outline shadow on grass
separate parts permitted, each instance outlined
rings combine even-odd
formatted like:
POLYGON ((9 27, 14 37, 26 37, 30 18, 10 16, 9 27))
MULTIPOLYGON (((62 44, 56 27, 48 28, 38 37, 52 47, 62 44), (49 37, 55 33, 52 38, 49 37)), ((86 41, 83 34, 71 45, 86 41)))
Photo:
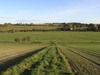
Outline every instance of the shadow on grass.
POLYGON ((35 51, 29 52, 23 55, 19 56, 16 57, 9 60, 7 58, 7 61, 6 61, 1 64, 0 65, 0 73, 10 67, 19 63, 24 59, 40 51, 48 47, 44 47, 35 51))

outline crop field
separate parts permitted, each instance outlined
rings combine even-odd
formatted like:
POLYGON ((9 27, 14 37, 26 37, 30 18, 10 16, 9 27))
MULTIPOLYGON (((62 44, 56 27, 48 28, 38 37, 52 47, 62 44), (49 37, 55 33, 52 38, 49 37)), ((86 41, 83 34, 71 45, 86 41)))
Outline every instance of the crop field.
POLYGON ((17 54, 21 55, 32 51, 41 50, 37 52, 30 55, 31 56, 26 57, 22 60, 16 64, 12 65, 5 69, 6 70, 1 71, 1 75, 75 75, 99 75, 100 73, 100 32, 84 32, 66 31, 68 32, 60 31, 57 31, 53 32, 25 32, 7 33, 0 33, 0 59, 2 63, 3 63, 1 59, 4 59, 6 56, 7 54, 7 57, 14 57, 12 56, 17 54), (30 42, 26 41, 24 42, 22 41, 16 42, 13 40, 17 37, 21 39, 27 36, 29 36, 32 38, 30 42))

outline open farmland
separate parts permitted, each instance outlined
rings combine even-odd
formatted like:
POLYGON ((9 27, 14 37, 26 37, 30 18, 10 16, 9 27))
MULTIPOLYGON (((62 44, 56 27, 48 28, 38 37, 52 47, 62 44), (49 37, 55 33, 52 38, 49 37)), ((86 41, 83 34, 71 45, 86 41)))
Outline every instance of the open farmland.
POLYGON ((32 55, 32 58, 33 60, 34 58, 34 63, 30 62, 27 63, 31 63, 28 67, 25 63, 26 66, 22 66, 25 67, 22 71, 22 69, 18 71, 17 72, 18 68, 17 65, 21 65, 19 64, 23 63, 24 65, 23 61, 27 60, 31 60, 30 55, 30 57, 26 57, 25 60, 23 58, 22 62, 18 62, 20 63, 12 67, 7 69, 3 74, 6 75, 10 75, 11 71, 17 71, 13 73, 18 73, 20 75, 27 74, 28 72, 33 75, 38 75, 38 73, 44 74, 48 73, 50 75, 49 73, 51 73, 53 75, 66 75, 66 73, 72 73, 71 69, 77 75, 99 75, 100 73, 100 36, 100 32, 70 32, 72 31, 68 32, 59 31, 55 32, 26 32, 8 33, 0 33, 0 40, 1 46, 0 48, 1 52, 6 51, 4 54, 9 53, 9 49, 12 52, 17 50, 19 52, 21 51, 36 50, 40 48, 44 47, 48 47, 42 50, 37 53, 32 55), (32 40, 29 42, 24 42, 24 43, 21 41, 16 43, 14 40, 17 37, 21 39, 27 36, 31 36, 32 40), (51 41, 57 44, 57 48, 56 50, 56 46, 54 45, 50 47, 49 45, 51 41), (42 55, 37 57, 40 57, 38 58, 33 57, 35 56, 42 52, 44 57, 42 59, 42 55), (50 65, 49 58, 51 59, 53 60, 50 60, 52 64, 51 64, 53 69, 56 69, 52 71, 50 67, 49 69, 48 64, 51 67, 50 65), (63 59, 66 64, 60 61, 59 53, 61 54, 60 56, 64 58, 63 59), (62 63, 64 64, 59 67, 60 66, 55 65, 55 61, 57 63, 62 63), (61 73, 64 72, 63 74, 58 74, 61 72, 61 73), (36 64, 37 61, 40 64, 36 64), (35 64, 37 66, 31 66, 35 64), (60 72, 59 69, 58 68, 62 69, 61 70, 60 72), (52 58, 56 59, 54 61, 52 58), (65 57, 66 57, 66 61, 65 62, 65 57), (36 49, 36 45, 38 45, 37 47, 36 49), (63 65, 64 65, 67 65, 64 67, 63 65), (35 59, 36 59, 38 60, 35 61, 35 59), (55 52, 58 51, 58 53, 55 52), (17 47, 19 46, 20 48, 17 47), (4 48, 6 47, 7 49, 4 48), (15 47, 14 45, 15 43, 15 47), (44 64, 45 62, 45 66, 44 64), (45 67, 46 65, 47 67, 45 67), (12 48, 9 48, 10 47, 12 48), (48 53, 45 53, 46 52, 48 53))
POLYGON ((100 75, 100 0, 0 0, 0 52, 0 75, 100 75))
POLYGON ((52 75, 50 74, 55 75, 73 75, 73 73, 72 73, 68 63, 67 61, 58 49, 58 47, 56 45, 52 44, 50 45, 52 46, 45 48, 47 49, 45 49, 41 51, 36 54, 35 54, 30 57, 25 59, 21 62, 19 64, 7 69, 6 71, 1 74, 3 75, 52 75))

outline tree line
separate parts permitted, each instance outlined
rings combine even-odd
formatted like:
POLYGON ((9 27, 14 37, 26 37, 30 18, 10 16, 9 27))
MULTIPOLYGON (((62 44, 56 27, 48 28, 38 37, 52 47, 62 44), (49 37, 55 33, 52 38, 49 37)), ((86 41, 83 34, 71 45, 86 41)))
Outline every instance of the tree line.
POLYGON ((58 30, 65 31, 100 31, 100 24, 91 24, 93 23, 88 24, 76 23, 62 23, 58 29, 58 30))
MULTIPOLYGON (((52 26, 57 26, 57 28, 53 29, 34 29, 34 28, 30 30, 29 29, 23 30, 16 30, 12 29, 5 32, 13 32, 11 33, 16 32, 27 32, 40 31, 46 32, 49 31, 100 31, 100 24, 95 24, 89 23, 91 24, 77 23, 53 23, 39 24, 34 24, 32 23, 28 24, 24 24, 18 23, 16 24, 7 23, 3 24, 0 24, 0 28, 2 28, 8 26, 49 26, 47 27, 52 26)), ((2 31, 0 31, 0 32, 4 32, 2 31)))
POLYGON ((20 41, 24 42, 28 41, 26 42, 30 42, 32 39, 32 37, 30 36, 29 36, 22 38, 17 37, 13 40, 16 42, 20 42, 20 41))

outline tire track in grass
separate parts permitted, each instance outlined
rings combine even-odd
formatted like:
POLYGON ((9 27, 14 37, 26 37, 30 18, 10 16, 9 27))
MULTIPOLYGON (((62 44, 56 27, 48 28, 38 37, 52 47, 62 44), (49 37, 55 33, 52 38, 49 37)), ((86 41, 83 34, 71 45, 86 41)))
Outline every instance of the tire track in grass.
MULTIPOLYGON (((63 55, 59 47, 55 44, 55 48, 57 53, 58 58, 60 58, 60 62, 64 63, 65 63, 65 67, 66 65, 68 70, 69 69, 72 73, 68 74, 68 75, 72 74, 70 75, 74 75, 74 71, 73 73, 70 65, 69 66, 68 59, 67 61, 64 55, 63 55), (63 61, 64 62, 62 62, 62 61, 63 61)), ((63 73, 66 75, 67 75, 67 73, 63 73)))
POLYGON ((85 52, 83 53, 88 54, 95 57, 100 58, 100 55, 95 54, 97 53, 92 52, 85 50, 87 51, 82 50, 82 52, 85 52))
MULTIPOLYGON (((83 50, 85 49, 79 51, 81 52, 82 52, 91 56, 93 56, 97 58, 100 58, 100 54, 98 54, 94 52, 89 50, 83 50)), ((70 48, 72 48, 78 51, 80 50, 79 49, 72 47, 70 48)))
MULTIPOLYGON (((74 67, 79 73, 79 75, 99 75, 100 73, 100 69, 99 71, 100 67, 99 66, 84 58, 74 53, 69 50, 67 50, 69 49, 64 46, 60 45, 60 47, 62 50, 62 51, 65 55, 66 56, 68 57, 69 61, 71 61, 71 62, 74 67)), ((71 50, 76 51, 74 49, 71 50)), ((71 48, 70 47, 70 49, 71 49, 71 48)), ((77 74, 76 73, 76 75, 77 75, 77 74)))
POLYGON ((66 53, 62 52, 61 48, 59 48, 60 51, 68 61, 68 63, 70 66, 72 70, 75 74, 75 75, 79 75, 79 74, 78 70, 74 67, 70 60, 65 54, 66 53))
MULTIPOLYGON (((95 54, 94 54, 89 51, 83 49, 83 50, 71 47, 70 49, 79 54, 95 62, 99 64, 100 64, 100 58, 95 56, 97 55, 95 54)), ((95 66, 96 64, 95 64, 92 62, 95 66)), ((87 59, 86 58, 86 60, 87 60, 87 59)), ((98 66, 99 65, 97 65, 97 66, 98 66)))
POLYGON ((95 64, 99 66, 100 66, 100 64, 84 56, 68 48, 68 50, 82 57, 95 64))

